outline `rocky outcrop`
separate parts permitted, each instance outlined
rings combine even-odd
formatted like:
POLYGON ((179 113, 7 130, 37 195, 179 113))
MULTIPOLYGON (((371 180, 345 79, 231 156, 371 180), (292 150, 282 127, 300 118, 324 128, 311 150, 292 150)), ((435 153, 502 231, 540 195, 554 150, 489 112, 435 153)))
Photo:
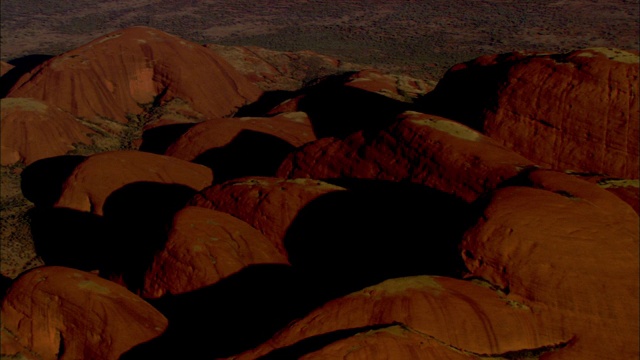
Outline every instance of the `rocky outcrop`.
POLYGON ((638 74, 639 64, 638 54, 615 49, 593 48, 562 54, 538 54, 516 53, 489 55, 452 67, 424 101, 426 111, 460 121, 475 128, 509 148, 537 163, 554 169, 598 173, 621 178, 637 179, 639 172, 638 162, 639 140, 638 74))
POLYGON ((384 336, 389 346, 380 353, 376 353, 370 358, 385 358, 382 353, 392 358, 401 358, 402 354, 416 354, 424 350, 444 355, 437 358, 470 359, 478 357, 496 356, 524 350, 545 352, 567 344, 571 337, 557 328, 544 329, 537 319, 538 315, 526 306, 509 300, 504 294, 475 283, 443 277, 418 276, 392 279, 329 302, 284 329, 270 340, 255 349, 231 358, 235 360, 256 359, 262 356, 294 355, 288 352, 297 351, 293 357, 298 358, 309 353, 320 354, 332 354, 344 343, 359 343, 362 347, 358 359, 378 348, 382 344, 365 338, 384 336), (407 337, 396 336, 405 333, 407 337))
POLYGON ((76 116, 99 122, 104 118, 127 123, 127 115, 143 113, 143 104, 160 105, 170 100, 178 98, 189 104, 192 109, 210 117, 230 116, 241 106, 258 98, 262 92, 248 81, 224 60, 206 48, 155 29, 144 27, 133 27, 108 34, 78 48, 51 59, 22 77, 10 91, 8 97, 31 97, 58 107, 76 116))
POLYGON ((72 209, 102 215, 105 202, 116 190, 120 190, 127 185, 143 183, 156 183, 172 185, 185 186, 195 190, 200 190, 211 184, 213 179, 211 170, 201 165, 191 163, 171 157, 135 151, 113 151, 94 155, 89 157, 77 166, 63 185, 61 196, 54 205, 55 207, 72 209))
POLYGON ((287 264, 287 259, 261 233, 243 221, 225 213, 200 207, 187 206, 176 214, 169 232, 168 239, 162 250, 156 254, 153 262, 146 274, 142 296, 148 298, 155 298, 170 294, 176 295, 199 289, 214 284, 221 279, 236 273, 249 265, 260 264, 287 264))
POLYGON ((198 124, 192 127, 168 147, 164 155, 198 163, 211 167, 216 175, 217 182, 244 176, 273 176, 279 165, 289 153, 299 146, 316 139, 308 116, 301 112, 282 114, 268 118, 252 118, 212 119, 198 124))
POLYGON ((300 210, 307 204, 320 196, 331 192, 344 190, 343 188, 320 181, 309 179, 286 179, 263 177, 248 177, 229 181, 204 189, 190 201, 191 205, 209 208, 228 213, 246 222, 263 233, 278 249, 281 253, 286 254, 283 242, 286 231, 300 210))
POLYGON ((559 328, 576 339, 567 348, 545 357, 549 359, 601 359, 614 355, 620 358, 632 358, 637 355, 638 341, 638 272, 638 216, 629 205, 597 186, 561 173, 540 170, 529 173, 519 184, 528 186, 508 187, 497 191, 491 196, 476 225, 468 231, 461 246, 463 256, 472 276, 482 277, 507 293, 509 298, 533 308, 546 309, 542 317, 546 328, 559 328))
POLYGON ((400 182, 406 181, 425 185, 457 196, 471 202, 478 196, 517 174, 525 168, 533 165, 530 161, 501 146, 491 139, 465 126, 450 120, 430 115, 413 112, 406 112, 400 116, 395 124, 385 130, 372 134, 365 132, 358 132, 342 140, 331 138, 324 138, 306 145, 291 154, 283 163, 277 173, 279 177, 325 179, 347 177, 345 178, 373 179, 400 182))
POLYGON ((62 267, 41 267, 24 274, 11 285, 2 303, 1 311, 2 319, 2 357, 45 359, 118 359, 120 355, 132 347, 150 340, 160 335, 167 328, 167 320, 160 312, 134 294, 116 284, 89 273, 62 267))
POLYGON ((60 109, 37 100, 24 98, 5 98, 0 100, 1 114, 1 165, 8 165, 22 163, 26 165, 41 159, 65 154, 76 149, 79 144, 91 145, 93 140, 88 135, 97 135, 94 131, 78 122, 73 116, 60 109))

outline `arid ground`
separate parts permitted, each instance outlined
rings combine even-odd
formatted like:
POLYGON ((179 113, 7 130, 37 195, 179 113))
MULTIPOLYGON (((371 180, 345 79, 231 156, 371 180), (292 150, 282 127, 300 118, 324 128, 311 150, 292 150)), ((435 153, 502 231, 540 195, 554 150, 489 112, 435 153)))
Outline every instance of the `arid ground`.
POLYGON ((521 50, 560 52, 587 47, 612 47, 631 50, 638 49, 640 9, 638 0, 541 0, 519 1, 495 0, 452 1, 438 0, 410 1, 333 1, 281 0, 257 1, 187 0, 165 1, 156 0, 104 1, 81 0, 70 2, 47 0, 4 0, 1 5, 2 21, 1 60, 7 61, 33 54, 57 55, 108 32, 135 25, 144 25, 159 29, 198 43, 214 43, 226 45, 253 45, 281 51, 312 50, 352 62, 393 70, 400 69, 414 76, 432 76, 438 79, 446 69, 455 64, 481 55, 521 50))

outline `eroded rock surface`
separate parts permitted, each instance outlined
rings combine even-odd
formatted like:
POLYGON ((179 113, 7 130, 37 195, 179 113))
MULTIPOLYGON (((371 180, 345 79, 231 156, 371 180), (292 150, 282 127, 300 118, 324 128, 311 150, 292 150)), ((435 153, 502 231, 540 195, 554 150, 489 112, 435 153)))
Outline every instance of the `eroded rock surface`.
POLYGON ((556 169, 598 173, 622 178, 637 179, 639 172, 638 161, 639 121, 638 82, 639 60, 637 53, 614 49, 594 48, 579 50, 564 54, 540 54, 514 53, 484 56, 452 67, 425 100, 427 110, 470 125, 509 148, 539 164, 556 169))
POLYGON ((291 154, 283 163, 277 173, 279 177, 328 179, 344 177, 348 178, 373 179, 401 182, 406 181, 425 185, 457 196, 471 202, 478 196, 517 174, 525 168, 533 165, 530 161, 501 146, 489 138, 465 126, 450 120, 435 116, 413 112, 404 112, 393 126, 376 133, 357 132, 343 140, 332 138, 324 138, 308 144, 291 154))
POLYGON ((73 269, 58 267, 41 267, 24 274, 11 285, 1 307, 2 323, 2 356, 23 358, 46 359, 118 359, 120 355, 132 347, 159 336, 167 326, 167 319, 149 304, 123 287, 92 274, 73 269))
POLYGON ((128 114, 141 114, 144 110, 141 104, 161 104, 176 98, 183 100, 194 110, 210 117, 229 116, 246 103, 256 100, 262 92, 219 56, 204 47, 152 28, 144 27, 132 27, 105 35, 85 45, 49 60, 22 77, 9 92, 9 97, 31 97, 58 107, 76 116, 99 122, 105 118, 124 123, 128 114))
POLYGON ((152 265, 146 274, 142 296, 149 298, 161 297, 166 294, 179 294, 195 290, 215 283, 219 280, 233 274, 250 265, 257 264, 286 264, 287 260, 264 235, 246 223, 226 213, 199 207, 188 206, 175 215, 164 249, 156 254, 152 265))

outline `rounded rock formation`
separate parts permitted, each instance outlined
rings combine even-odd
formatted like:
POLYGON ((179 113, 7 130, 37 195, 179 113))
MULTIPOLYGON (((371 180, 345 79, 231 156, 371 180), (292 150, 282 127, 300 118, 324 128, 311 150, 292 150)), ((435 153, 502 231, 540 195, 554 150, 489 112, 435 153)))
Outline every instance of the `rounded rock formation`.
POLYGON ((148 298, 162 297, 166 294, 180 294, 208 286, 253 264, 286 264, 287 260, 261 233, 243 221, 225 213, 200 207, 187 206, 175 215, 164 249, 156 254, 153 263, 146 274, 142 296, 148 298))
POLYGON ((131 348, 161 335, 167 326, 167 319, 148 303, 119 285, 92 274, 73 269, 60 267, 41 267, 24 274, 11 285, 2 303, 1 311, 2 319, 2 357, 31 357, 44 360, 65 359, 118 359, 120 355, 131 348))
POLYGON ((160 105, 173 99, 181 99, 190 105, 192 109, 210 117, 229 116, 246 103, 254 101, 261 95, 261 91, 240 74, 223 59, 211 51, 199 45, 149 27, 132 27, 105 35, 85 45, 51 59, 21 77, 9 92, 9 97, 31 97, 58 107, 76 116, 99 122, 106 118, 126 123, 128 114, 140 114, 144 110, 141 104, 160 105))
POLYGON ((103 215, 103 206, 111 194, 127 185, 144 182, 149 182, 190 187, 196 191, 204 188, 212 183, 213 177, 210 169, 200 165, 191 163, 171 157, 136 151, 113 151, 94 155, 89 157, 77 166, 63 185, 61 196, 54 205, 55 207, 66 208, 103 215))
POLYGON ((298 213, 305 205, 322 195, 331 192, 344 190, 344 188, 316 180, 308 179, 286 179, 263 177, 248 177, 229 181, 204 189, 190 201, 190 205, 205 207, 228 213, 246 222, 263 233, 277 248, 282 254, 286 254, 283 242, 287 229, 298 213))
POLYGON ((612 353, 618 358, 632 358, 636 356, 639 343, 639 268, 638 258, 639 218, 632 208, 614 195, 595 185, 562 173, 536 170, 521 180, 521 186, 506 187, 495 192, 489 199, 476 225, 467 232, 461 245, 462 254, 472 276, 481 277, 508 293, 510 297, 533 308, 547 309, 541 318, 547 328, 561 328, 564 332, 574 334, 575 340, 566 348, 544 358, 549 359, 600 359, 610 357, 612 353))
POLYGON ((94 131, 78 122, 73 116, 60 109, 37 100, 24 98, 5 98, 0 100, 1 114, 1 165, 8 165, 19 163, 29 164, 40 159, 66 154, 75 149, 78 144, 93 144, 89 134, 95 134, 94 131))
POLYGON ((638 54, 615 49, 593 48, 580 50, 564 54, 537 54, 515 53, 486 56, 452 67, 425 100, 426 111, 444 116, 471 126, 516 152, 539 164, 558 170, 569 170, 596 173, 637 180, 639 173, 638 161, 640 116, 638 98, 639 91, 638 84, 639 62, 638 54))
POLYGON ((404 112, 395 124, 384 130, 374 134, 359 132, 352 135, 343 140, 332 138, 325 138, 309 143, 291 154, 283 163, 277 173, 279 177, 328 179, 342 177, 364 179, 374 179, 401 182, 406 181, 425 185, 457 196, 467 201, 472 201, 478 196, 517 174, 524 169, 533 165, 530 161, 499 145, 489 138, 465 126, 450 120, 430 115, 413 112, 404 112))
POLYGON ((365 341, 363 352, 372 354, 371 359, 398 358, 403 354, 427 350, 456 359, 455 352, 461 352, 471 356, 494 356, 526 350, 544 352, 566 345, 571 336, 554 328, 544 329, 538 321, 539 314, 492 289, 471 282, 444 277, 424 276, 391 279, 329 302, 282 330, 270 340, 256 348, 231 359, 237 360, 276 357, 284 352, 298 349, 298 356, 305 355, 321 345, 327 346, 326 352, 330 353, 343 342, 357 342, 368 331, 394 331, 398 334, 398 326, 412 337, 386 337, 390 343, 387 349, 379 353, 371 353, 380 343, 365 341))

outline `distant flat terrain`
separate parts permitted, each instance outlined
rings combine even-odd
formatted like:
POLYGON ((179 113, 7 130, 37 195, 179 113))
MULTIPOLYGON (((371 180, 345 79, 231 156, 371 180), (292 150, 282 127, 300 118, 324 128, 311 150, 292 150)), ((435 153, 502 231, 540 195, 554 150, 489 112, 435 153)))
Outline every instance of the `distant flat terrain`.
POLYGON ((163 1, 158 0, 110 1, 77 0, 70 3, 53 0, 2 0, 1 5, 1 60, 8 61, 32 54, 54 55, 71 49, 113 30, 136 25, 147 25, 201 43, 214 43, 226 45, 254 45, 277 50, 313 50, 351 62, 406 72, 413 75, 439 77, 451 65, 485 54, 517 50, 564 51, 586 47, 614 47, 633 50, 639 47, 640 0, 533 0, 523 1, 489 0, 452 1, 440 0, 408 1, 341 1, 279 0, 261 1, 185 0, 163 1))

